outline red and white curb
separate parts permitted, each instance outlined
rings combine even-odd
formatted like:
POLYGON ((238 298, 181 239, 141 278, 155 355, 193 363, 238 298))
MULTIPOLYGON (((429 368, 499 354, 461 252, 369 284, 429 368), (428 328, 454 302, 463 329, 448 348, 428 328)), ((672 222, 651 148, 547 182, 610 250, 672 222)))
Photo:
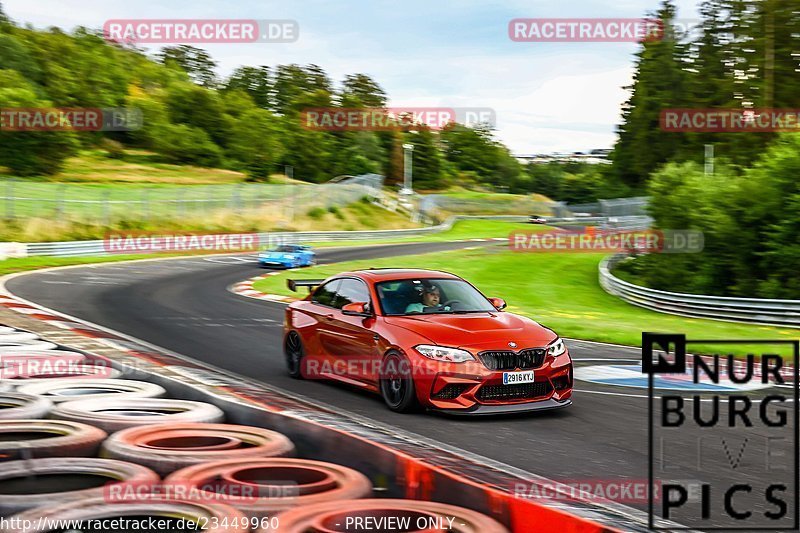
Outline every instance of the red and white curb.
POLYGON ((229 292, 242 296, 262 300, 285 303, 290 303, 299 299, 292 297, 274 294, 265 293, 253 288, 256 282, 281 273, 277 272, 271 272, 242 281, 228 287, 229 292))

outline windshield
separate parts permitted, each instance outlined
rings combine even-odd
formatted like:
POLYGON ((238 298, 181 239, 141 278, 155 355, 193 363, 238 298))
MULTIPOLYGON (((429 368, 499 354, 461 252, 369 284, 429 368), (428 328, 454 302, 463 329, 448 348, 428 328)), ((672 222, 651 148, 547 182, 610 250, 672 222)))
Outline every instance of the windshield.
POLYGON ((277 252, 292 253, 297 251, 295 247, 294 246, 284 245, 285 246, 280 246, 270 251, 277 252))
POLYGON ((397 280, 378 283, 376 287, 380 302, 385 315, 400 316, 423 314, 448 314, 486 312, 497 311, 482 294, 469 284, 462 280, 452 279, 421 279, 397 280))

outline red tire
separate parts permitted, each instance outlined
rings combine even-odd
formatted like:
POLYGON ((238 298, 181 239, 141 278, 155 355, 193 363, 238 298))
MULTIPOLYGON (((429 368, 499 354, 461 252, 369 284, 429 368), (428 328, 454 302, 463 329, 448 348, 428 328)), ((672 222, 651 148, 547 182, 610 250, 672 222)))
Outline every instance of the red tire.
POLYGON ((457 531, 461 533, 509 533, 508 529, 494 519, 472 510, 456 506, 424 501, 392 499, 368 499, 342 502, 329 502, 296 508, 279 514, 276 518, 280 525, 273 531, 283 533, 328 532, 353 531, 347 528, 347 518, 392 518, 395 524, 408 524, 399 531, 457 531))
POLYGON ((110 503, 104 498, 95 497, 60 505, 34 508, 9 518, 8 523, 15 526, 2 530, 7 533, 44 533, 49 531, 55 521, 82 521, 136 517, 150 517, 175 520, 177 516, 201 526, 208 526, 202 529, 203 533, 246 533, 250 531, 248 517, 234 508, 223 504, 195 502, 173 499, 161 499, 139 503, 133 502, 110 503), (49 518, 47 526, 37 530, 41 517, 49 518))
POLYGON ((208 403, 183 400, 143 398, 119 399, 111 400, 85 400, 66 402, 58 405, 50 412, 53 418, 65 420, 82 421, 96 426, 110 433, 133 427, 156 424, 192 422, 217 423, 224 421, 224 413, 217 407, 208 403))
POLYGON ((212 494, 222 502, 232 505, 250 516, 265 517, 292 507, 367 497, 372 494, 372 485, 368 478, 356 470, 330 463, 301 459, 279 458, 261 459, 237 459, 200 464, 182 469, 167 477, 165 482, 212 494))
POLYGON ((58 457, 90 457, 95 456, 102 442, 107 437, 107 433, 98 428, 77 422, 53 420, 32 420, 0 420, 0 461, 8 461, 20 459, 58 457))
POLYGON ((116 433, 103 442, 101 456, 133 462, 148 466, 163 476, 183 468, 200 463, 228 459, 237 459, 293 456, 295 449, 293 444, 285 435, 272 431, 256 427, 222 424, 183 423, 181 424, 163 424, 130 428, 116 433))
POLYGON ((13 461, 0 463, 0 517, 33 508, 77 501, 93 497, 102 498, 111 487, 121 485, 133 487, 158 483, 160 479, 156 473, 145 467, 126 462, 107 459, 63 457, 13 461))

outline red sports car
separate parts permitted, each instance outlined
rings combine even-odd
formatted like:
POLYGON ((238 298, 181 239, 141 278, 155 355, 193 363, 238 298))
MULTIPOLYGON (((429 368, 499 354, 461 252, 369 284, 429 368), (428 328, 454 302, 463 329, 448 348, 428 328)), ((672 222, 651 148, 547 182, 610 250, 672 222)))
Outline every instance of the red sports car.
POLYGON ((289 288, 308 287, 311 294, 287 307, 284 325, 284 351, 290 375, 297 378, 334 380, 381 394, 390 409, 400 412, 429 408, 459 414, 493 414, 558 408, 570 406, 573 381, 572 361, 563 340, 551 330, 530 319, 503 311, 506 305, 501 298, 488 298, 462 278, 446 272, 403 269, 372 269, 343 273, 324 280, 288 280, 289 288))

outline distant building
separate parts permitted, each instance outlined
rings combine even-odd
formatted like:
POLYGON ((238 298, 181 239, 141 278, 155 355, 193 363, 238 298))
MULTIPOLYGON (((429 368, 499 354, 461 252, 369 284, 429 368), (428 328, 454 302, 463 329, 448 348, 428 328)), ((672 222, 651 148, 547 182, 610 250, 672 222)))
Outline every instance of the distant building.
POLYGON ((580 162, 590 164, 610 164, 608 157, 611 153, 611 149, 593 149, 587 152, 557 152, 545 154, 516 155, 515 157, 520 163, 525 164, 531 163, 536 164, 544 164, 554 162, 562 163, 575 162, 580 162))

